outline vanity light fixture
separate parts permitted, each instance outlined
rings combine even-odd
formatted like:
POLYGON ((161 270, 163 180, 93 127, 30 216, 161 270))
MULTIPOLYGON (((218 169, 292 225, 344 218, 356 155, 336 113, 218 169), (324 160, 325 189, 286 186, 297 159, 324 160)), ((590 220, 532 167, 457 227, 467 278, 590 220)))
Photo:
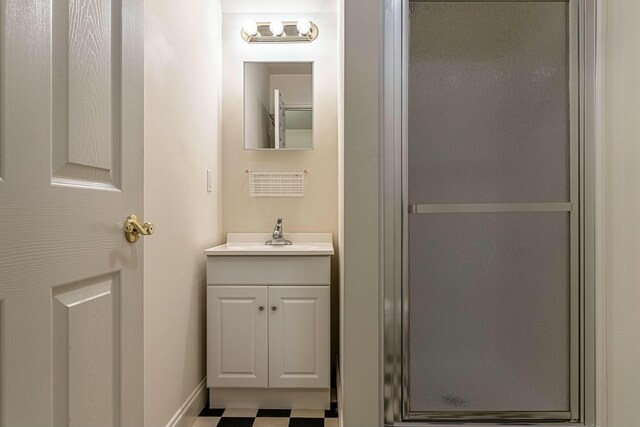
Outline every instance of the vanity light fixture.
POLYGON ((270 22, 269 28, 271 32, 274 36, 278 37, 282 35, 284 31, 284 25, 282 21, 278 20, 274 20, 270 22))
POLYGON ((317 25, 305 18, 302 18, 297 21, 283 21, 275 19, 270 22, 258 22, 251 20, 245 22, 242 27, 241 34, 242 38, 248 43, 292 42, 311 42, 317 38, 319 31, 317 25))
POLYGON ((298 31, 301 36, 306 36, 311 30, 311 24, 309 20, 304 18, 298 20, 296 27, 298 31))
POLYGON ((242 29, 244 33, 251 37, 256 36, 258 33, 258 28, 256 22, 253 20, 247 20, 243 25, 242 29))

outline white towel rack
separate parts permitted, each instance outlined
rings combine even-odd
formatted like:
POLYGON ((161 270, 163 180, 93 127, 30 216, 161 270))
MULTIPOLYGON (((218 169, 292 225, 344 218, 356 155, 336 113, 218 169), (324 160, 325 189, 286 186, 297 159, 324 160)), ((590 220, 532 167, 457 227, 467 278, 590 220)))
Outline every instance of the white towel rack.
POLYGON ((245 170, 249 177, 249 192, 251 197, 304 197, 304 177, 308 172, 305 170, 301 172, 259 172, 248 170, 245 170))

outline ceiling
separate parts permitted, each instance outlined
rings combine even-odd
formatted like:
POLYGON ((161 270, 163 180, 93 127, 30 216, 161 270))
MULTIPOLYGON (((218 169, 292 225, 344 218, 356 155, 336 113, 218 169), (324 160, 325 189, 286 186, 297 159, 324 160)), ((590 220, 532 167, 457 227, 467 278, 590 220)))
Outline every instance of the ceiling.
POLYGON ((223 13, 318 13, 337 13, 337 0, 243 0, 220 0, 223 13))

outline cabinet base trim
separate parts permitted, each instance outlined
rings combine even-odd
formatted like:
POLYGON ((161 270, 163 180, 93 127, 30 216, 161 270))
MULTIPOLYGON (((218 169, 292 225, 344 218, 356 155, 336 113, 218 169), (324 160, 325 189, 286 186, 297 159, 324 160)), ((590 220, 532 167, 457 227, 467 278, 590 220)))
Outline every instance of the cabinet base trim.
POLYGON ((232 388, 228 389, 210 388, 209 401, 211 408, 252 408, 275 409, 322 409, 326 410, 330 409, 330 389, 262 389, 232 388))

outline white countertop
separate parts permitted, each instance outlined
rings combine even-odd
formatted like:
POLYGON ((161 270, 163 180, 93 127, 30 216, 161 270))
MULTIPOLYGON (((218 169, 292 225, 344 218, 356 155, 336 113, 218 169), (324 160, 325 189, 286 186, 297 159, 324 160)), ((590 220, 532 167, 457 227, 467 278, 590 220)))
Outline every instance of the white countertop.
POLYGON ((284 238, 292 241, 292 245, 267 245, 264 243, 272 238, 271 233, 227 233, 227 243, 204 250, 207 256, 271 256, 275 255, 300 256, 334 255, 334 251, 331 233, 284 233, 284 238))

